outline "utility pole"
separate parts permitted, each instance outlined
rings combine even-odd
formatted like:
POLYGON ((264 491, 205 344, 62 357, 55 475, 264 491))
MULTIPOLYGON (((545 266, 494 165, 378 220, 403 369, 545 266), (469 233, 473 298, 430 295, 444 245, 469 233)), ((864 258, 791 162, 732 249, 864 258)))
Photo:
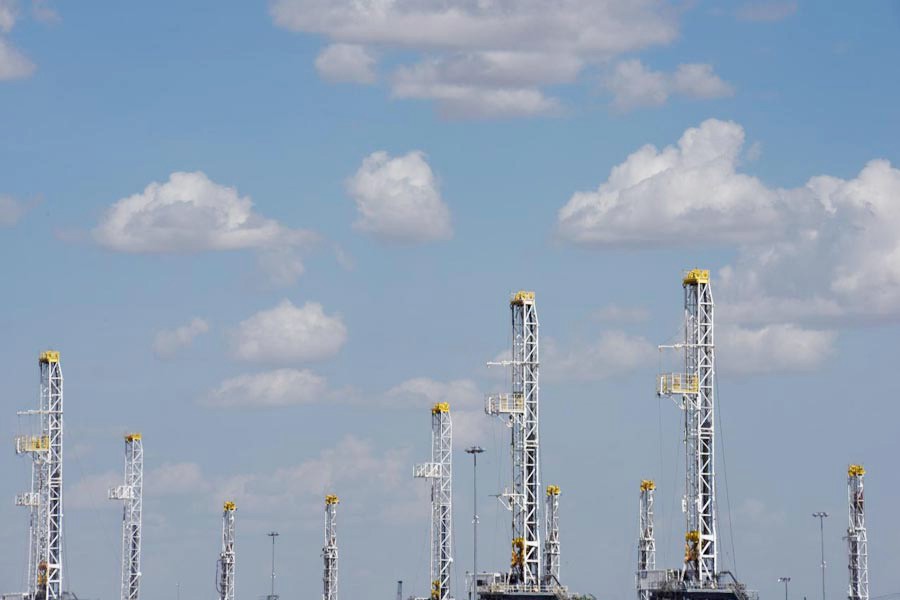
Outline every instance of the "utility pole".
POLYGON ((466 449, 465 452, 473 456, 473 461, 473 570, 471 586, 469 593, 470 600, 474 597, 476 582, 476 577, 478 572, 477 567, 478 525, 479 520, 477 506, 477 456, 485 451, 482 447, 475 445, 466 449))
POLYGON ((270 594, 267 598, 267 600, 278 600, 278 596, 275 593, 275 580, 276 576, 275 561, 275 545, 276 539, 280 534, 274 530, 266 534, 266 535, 272 539, 272 558, 271 581, 271 590, 270 594))
POLYGON ((791 577, 779 577, 777 581, 783 583, 784 583, 785 591, 785 600, 788 600, 788 585, 791 580, 791 577))
POLYGON ((828 512, 820 511, 818 512, 812 513, 812 517, 820 519, 820 534, 821 556, 822 584, 822 600, 825 600, 825 577, 826 565, 824 553, 824 518, 829 517, 828 512))

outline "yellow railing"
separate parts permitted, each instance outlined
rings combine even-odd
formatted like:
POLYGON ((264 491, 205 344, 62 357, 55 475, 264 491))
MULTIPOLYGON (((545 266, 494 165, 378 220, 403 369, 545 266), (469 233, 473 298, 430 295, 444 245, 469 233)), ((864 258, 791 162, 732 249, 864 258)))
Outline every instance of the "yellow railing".
POLYGON ((15 441, 16 443, 16 453, 37 452, 45 451, 49 450, 50 443, 49 436, 18 436, 15 441))
POLYGON ((660 395, 675 394, 684 394, 697 393, 699 389, 698 379, 696 375, 692 374, 674 373, 666 373, 658 376, 658 392, 660 395))

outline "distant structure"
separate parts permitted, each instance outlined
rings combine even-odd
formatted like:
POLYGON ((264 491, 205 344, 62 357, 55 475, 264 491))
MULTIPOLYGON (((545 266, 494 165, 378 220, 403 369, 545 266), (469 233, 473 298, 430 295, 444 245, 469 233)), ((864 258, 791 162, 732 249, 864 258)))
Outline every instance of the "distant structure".
POLYGON ((865 474, 865 470, 862 465, 853 464, 849 466, 848 471, 849 524, 847 534, 849 561, 849 587, 848 596, 849 600, 869 600, 869 587, 867 561, 867 537, 865 521, 863 479, 865 474))
POLYGON ((680 396, 685 417, 686 483, 683 504, 686 516, 685 552, 684 567, 679 571, 644 571, 638 578, 640 588, 650 600, 677 599, 746 598, 753 595, 728 572, 720 572, 718 567, 714 440, 715 374, 714 345, 714 305, 708 270, 694 269, 685 274, 682 281, 684 296, 684 343, 662 347, 683 350, 684 368, 682 372, 661 374, 658 378, 658 395, 663 396, 680 396))
POLYGON ((50 350, 41 353, 39 357, 40 379, 40 404, 38 410, 20 411, 19 415, 39 416, 40 434, 16 437, 16 454, 30 454, 32 458, 32 480, 31 491, 16 496, 16 504, 30 508, 28 568, 26 597, 32 600, 60 600, 62 593, 63 568, 62 551, 63 433, 63 380, 59 352, 50 350))
POLYGON ((143 457, 142 434, 132 433, 125 436, 125 475, 124 484, 110 489, 108 495, 109 499, 124 501, 123 516, 123 533, 121 583, 121 600, 137 600, 139 596, 139 587, 141 575, 142 503, 143 477, 143 457))
POLYGON ((560 487, 555 485, 549 485, 546 490, 546 524, 547 534, 544 546, 544 572, 543 581, 545 586, 559 585, 560 569, 559 509, 560 487))
POLYGON ((640 485, 639 508, 639 531, 637 579, 639 600, 649 600, 649 591, 642 588, 641 583, 646 577, 648 572, 656 569, 656 550, 654 528, 654 514, 653 510, 654 500, 655 482, 651 480, 642 480, 640 485))
POLYGON ((220 600, 235 600, 235 594, 235 514, 236 506, 234 502, 226 501, 223 508, 223 520, 222 549, 218 563, 217 589, 220 600))
POLYGON ((432 409, 432 445, 431 462, 416 465, 414 471, 415 478, 426 478, 431 480, 432 488, 431 553, 430 571, 431 575, 431 600, 447 600, 451 598, 450 581, 452 558, 452 426, 449 403, 436 403, 432 409))
POLYGON ((336 534, 336 510, 340 499, 335 495, 326 495, 325 502, 326 521, 325 526, 325 544, 323 548, 324 567, 323 584, 323 600, 338 600, 338 550, 336 534))

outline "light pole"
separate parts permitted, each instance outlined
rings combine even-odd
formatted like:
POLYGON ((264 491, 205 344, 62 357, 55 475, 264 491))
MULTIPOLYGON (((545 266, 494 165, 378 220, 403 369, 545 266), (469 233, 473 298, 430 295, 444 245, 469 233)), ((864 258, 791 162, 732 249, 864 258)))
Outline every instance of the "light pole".
POLYGON ((469 594, 470 600, 473 598, 476 583, 477 565, 477 536, 478 526, 477 495, 477 456, 485 451, 482 447, 475 445, 466 449, 465 452, 471 454, 473 458, 473 569, 472 582, 469 594))
POLYGON ((825 600, 825 575, 826 565, 824 553, 824 518, 829 517, 828 512, 820 511, 818 512, 812 513, 812 517, 820 519, 820 533, 821 555, 822 583, 822 600, 825 600))
POLYGON ((271 583, 271 592, 267 600, 276 600, 279 598, 275 594, 275 579, 276 575, 275 566, 275 544, 276 538, 280 535, 277 531, 272 531, 267 534, 272 540, 272 560, 271 583))
POLYGON ((779 577, 777 582, 783 582, 785 587, 785 600, 788 600, 788 584, 791 580, 791 577, 779 577))

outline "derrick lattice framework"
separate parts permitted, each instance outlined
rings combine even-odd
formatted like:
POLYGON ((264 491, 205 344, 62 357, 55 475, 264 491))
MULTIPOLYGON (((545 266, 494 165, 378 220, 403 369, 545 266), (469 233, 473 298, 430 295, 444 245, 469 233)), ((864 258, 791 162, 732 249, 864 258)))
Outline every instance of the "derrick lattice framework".
POLYGON ((659 394, 681 395, 685 421, 686 471, 686 486, 684 505, 686 515, 685 578, 702 587, 715 587, 717 580, 717 551, 714 455, 714 392, 715 372, 714 349, 714 306, 708 270, 695 269, 688 272, 683 279, 685 322, 685 342, 678 346, 684 350, 684 372, 660 375, 659 394))
MULTIPOLYGON (((656 546, 654 530, 654 500, 655 482, 651 480, 643 480, 640 485, 639 508, 638 570, 638 578, 646 577, 646 573, 656 569, 656 546)), ((640 600, 649 600, 650 596, 649 590, 642 588, 639 581, 638 587, 640 600)))
POLYGON ((559 516, 559 506, 560 488, 555 485, 549 485, 546 490, 546 539, 544 545, 544 573, 543 578, 546 586, 558 585, 560 581, 560 557, 559 516))
POLYGON ((337 600, 338 596, 338 550, 336 532, 336 512, 339 499, 337 495, 326 495, 325 500, 325 511, 326 515, 325 528, 325 544, 323 548, 324 569, 323 582, 323 600, 337 600))
POLYGON ((863 480, 866 471, 861 465, 849 465, 848 473, 849 526, 847 532, 849 559, 849 585, 848 596, 849 600, 869 600, 869 589, 867 559, 867 538, 865 520, 863 480))
POLYGON ((123 533, 121 583, 121 600, 137 600, 139 596, 139 589, 141 574, 142 505, 143 477, 143 454, 142 437, 140 433, 133 433, 125 436, 125 476, 124 483, 109 490, 108 499, 123 501, 123 533))
POLYGON ((507 415, 511 432, 512 465, 513 469, 512 490, 504 492, 502 498, 512 513, 512 556, 509 583, 527 590, 539 590, 541 586, 541 555, 539 510, 541 493, 539 473, 539 344, 538 330, 539 326, 534 292, 520 291, 514 295, 510 301, 512 320, 512 359, 505 363, 511 367, 512 393, 489 396, 485 411, 491 415, 507 415))
POLYGON ((431 479, 432 518, 431 523, 431 592, 430 596, 432 600, 446 600, 450 599, 450 582, 452 559, 452 426, 449 403, 436 403, 432 409, 432 449, 431 462, 415 465, 414 477, 431 479))
POLYGON ((234 502, 226 501, 223 508, 223 522, 222 545, 218 566, 217 590, 220 600, 234 600, 235 596, 235 513, 236 507, 234 502))

